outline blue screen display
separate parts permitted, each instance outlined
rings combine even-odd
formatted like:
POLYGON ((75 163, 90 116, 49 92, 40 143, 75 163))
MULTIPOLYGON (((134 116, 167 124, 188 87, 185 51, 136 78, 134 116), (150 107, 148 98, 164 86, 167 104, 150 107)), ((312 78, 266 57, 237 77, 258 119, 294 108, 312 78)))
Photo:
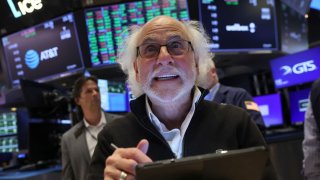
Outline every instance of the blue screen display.
POLYGON ((305 113, 307 109, 309 101, 308 96, 309 98, 310 89, 305 89, 301 90, 292 92, 289 92, 290 110, 291 120, 291 124, 294 125, 302 124, 304 121, 305 117, 305 113))
POLYGON ((263 117, 264 122, 266 126, 267 127, 283 125, 282 106, 281 101, 280 94, 269 94, 271 95, 266 95, 254 97, 254 101, 258 104, 259 109, 263 117))
POLYGON ((310 8, 312 8, 320 11, 320 1, 318 0, 312 0, 310 6, 310 8))
POLYGON ((100 90, 101 102, 101 107, 102 107, 104 111, 113 112, 125 112, 129 111, 129 99, 126 87, 126 84, 121 82, 114 82, 106 80, 100 79, 98 81, 98 85, 100 90))
POLYGON ((309 49, 309 50, 290 55, 281 57, 270 61, 272 73, 276 88, 283 88, 287 87, 301 84, 314 81, 320 76, 320 47, 309 49))

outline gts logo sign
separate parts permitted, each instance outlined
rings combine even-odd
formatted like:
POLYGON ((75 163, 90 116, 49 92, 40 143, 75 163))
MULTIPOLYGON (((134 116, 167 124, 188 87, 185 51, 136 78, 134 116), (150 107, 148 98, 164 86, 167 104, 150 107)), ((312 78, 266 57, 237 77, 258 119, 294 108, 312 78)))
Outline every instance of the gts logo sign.
POLYGON ((22 15, 26 15, 27 13, 31 13, 35 10, 38 10, 42 8, 43 6, 41 0, 26 0, 18 1, 17 6, 18 4, 18 10, 12 0, 7 0, 8 5, 9 5, 12 12, 15 18, 18 18, 22 16, 22 15))
POLYGON ((311 60, 307 61, 299 63, 296 64, 291 67, 289 66, 283 66, 279 69, 283 71, 283 75, 287 75, 292 73, 295 74, 300 74, 313 71, 317 69, 316 65, 314 64, 314 60, 311 60))

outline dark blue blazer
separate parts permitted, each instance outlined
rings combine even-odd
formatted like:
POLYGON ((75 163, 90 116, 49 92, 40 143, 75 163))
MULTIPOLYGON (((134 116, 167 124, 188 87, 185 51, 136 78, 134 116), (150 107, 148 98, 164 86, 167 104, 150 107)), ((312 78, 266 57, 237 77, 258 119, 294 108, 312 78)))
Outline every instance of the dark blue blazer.
POLYGON ((261 114, 259 111, 247 109, 245 103, 243 102, 248 101, 253 101, 253 99, 251 95, 244 89, 240 88, 225 86, 221 84, 217 92, 213 101, 219 103, 229 104, 241 107, 246 110, 250 115, 251 117, 259 127, 260 129, 264 129, 265 127, 265 125, 261 114))

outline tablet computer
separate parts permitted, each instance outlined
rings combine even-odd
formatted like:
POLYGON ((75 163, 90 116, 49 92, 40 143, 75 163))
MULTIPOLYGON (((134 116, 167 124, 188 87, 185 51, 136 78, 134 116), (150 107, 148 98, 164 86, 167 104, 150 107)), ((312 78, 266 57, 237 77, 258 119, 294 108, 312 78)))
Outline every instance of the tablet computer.
POLYGON ((149 179, 156 180, 163 180, 198 179, 207 180, 211 179, 228 180, 237 180, 242 179, 259 180, 262 178, 267 162, 269 154, 265 146, 261 146, 249 148, 229 151, 221 153, 216 153, 193 156, 179 159, 174 159, 151 162, 153 163, 140 164, 136 166, 136 180, 145 180, 149 179))

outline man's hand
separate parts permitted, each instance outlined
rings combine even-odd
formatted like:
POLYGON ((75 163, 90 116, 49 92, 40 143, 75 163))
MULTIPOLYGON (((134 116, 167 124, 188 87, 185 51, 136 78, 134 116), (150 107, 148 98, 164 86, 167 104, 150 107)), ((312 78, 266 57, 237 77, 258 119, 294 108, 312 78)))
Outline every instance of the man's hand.
POLYGON ((136 173, 135 172, 135 168, 138 163, 143 163, 152 162, 152 161, 146 154, 147 151, 149 146, 149 142, 147 140, 143 139, 138 144, 135 148, 117 148, 112 155, 107 158, 106 161, 106 165, 104 171, 104 180, 116 180, 123 179, 125 178, 120 178, 122 173, 122 176, 126 176, 125 180, 134 180, 135 178, 136 173))

